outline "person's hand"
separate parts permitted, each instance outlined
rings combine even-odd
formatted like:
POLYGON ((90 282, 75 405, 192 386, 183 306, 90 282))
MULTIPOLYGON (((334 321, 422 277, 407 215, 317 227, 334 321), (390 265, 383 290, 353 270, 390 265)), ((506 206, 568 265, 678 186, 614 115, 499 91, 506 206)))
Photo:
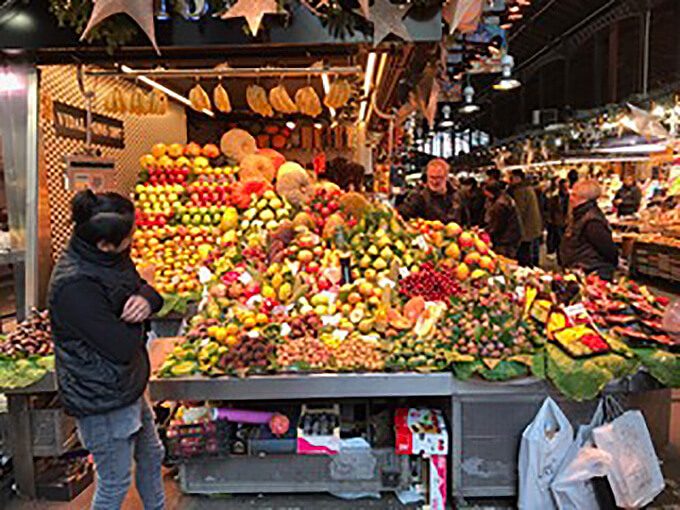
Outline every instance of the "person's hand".
POLYGON ((132 295, 125 304, 121 318, 124 322, 133 323, 140 323, 146 320, 151 314, 151 306, 147 300, 143 297, 138 295, 132 295))

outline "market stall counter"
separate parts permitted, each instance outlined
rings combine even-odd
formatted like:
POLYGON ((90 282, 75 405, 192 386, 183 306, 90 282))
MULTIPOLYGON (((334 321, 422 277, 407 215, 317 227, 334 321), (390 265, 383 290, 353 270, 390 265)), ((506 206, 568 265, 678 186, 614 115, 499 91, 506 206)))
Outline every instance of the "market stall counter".
MULTIPOLYGON (((518 379, 502 383, 477 380, 461 381, 449 372, 428 374, 410 373, 341 373, 228 377, 189 376, 167 379, 152 377, 149 386, 153 401, 224 401, 238 403, 271 401, 301 404, 307 401, 334 402, 364 400, 368 402, 397 399, 419 405, 436 399, 447 419, 450 433, 450 463, 448 480, 453 497, 462 498, 515 496, 517 492, 517 454, 521 434, 547 396, 555 397, 574 424, 588 422, 598 400, 578 402, 561 397, 547 382, 531 378, 518 379)), ((260 455, 255 457, 230 455, 220 458, 193 460, 180 463, 181 488, 187 493, 310 492, 331 490, 337 486, 324 479, 308 479, 310 471, 328 473, 333 459, 301 455, 260 455), (282 462, 292 475, 280 477, 282 462)), ((655 391, 661 386, 643 372, 611 383, 604 390, 608 394, 616 394, 621 400, 643 405, 657 416, 667 416, 668 390, 655 391)), ((159 340, 152 344, 152 363, 155 367, 175 345, 175 341, 159 340)), ((376 479, 361 486, 366 490, 387 490, 376 479)), ((387 452, 375 449, 373 454, 377 465, 384 464, 387 452)), ((400 456, 391 456, 389 462, 394 463, 400 456)), ((662 436, 657 443, 663 445, 667 442, 662 436)))

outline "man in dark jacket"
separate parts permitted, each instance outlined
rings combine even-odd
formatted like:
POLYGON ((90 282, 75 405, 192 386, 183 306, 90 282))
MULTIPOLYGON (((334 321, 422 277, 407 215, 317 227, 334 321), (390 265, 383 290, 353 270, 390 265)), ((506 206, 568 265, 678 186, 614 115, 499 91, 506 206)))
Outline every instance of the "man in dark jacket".
POLYGON ((621 188, 617 192, 615 196, 614 203, 617 209, 617 213, 619 217, 633 215, 637 213, 640 207, 642 198, 642 193, 633 176, 629 175, 624 178, 624 182, 621 188))
POLYGON ((538 265, 539 253, 543 227, 541 213, 537 196, 534 189, 526 179, 523 171, 518 169, 512 172, 510 193, 516 203, 522 227, 522 237, 520 246, 517 255, 518 263, 522 266, 534 266, 538 265))
POLYGON ((611 280, 618 265, 618 249, 612 238, 611 228, 606 218, 596 203, 601 191, 597 182, 590 180, 579 181, 572 189, 570 200, 572 211, 560 249, 563 267, 582 270, 587 273, 595 273, 603 279, 611 280))
POLYGON ((461 199, 465 226, 482 226, 484 222, 485 208, 486 199, 483 191, 479 186, 476 180, 471 177, 461 181, 462 188, 461 199))
POLYGON ((485 229, 491 237, 493 248, 495 252, 508 258, 515 259, 521 239, 521 225, 516 204, 510 195, 504 190, 504 186, 499 182, 493 182, 485 186, 484 192, 487 204, 485 220, 485 229))
POLYGON ((547 192, 545 220, 547 228, 547 253, 552 254, 559 252, 559 248, 566 224, 569 204, 569 196, 568 183, 566 179, 560 179, 558 184, 555 180, 547 192))
POLYGON ((448 182, 449 170, 449 164, 442 159, 434 159, 428 163, 426 171, 426 182, 425 186, 413 191, 398 208, 400 213, 404 219, 420 218, 431 221, 440 220, 443 224, 454 221, 460 223, 462 218, 461 206, 459 192, 448 182))

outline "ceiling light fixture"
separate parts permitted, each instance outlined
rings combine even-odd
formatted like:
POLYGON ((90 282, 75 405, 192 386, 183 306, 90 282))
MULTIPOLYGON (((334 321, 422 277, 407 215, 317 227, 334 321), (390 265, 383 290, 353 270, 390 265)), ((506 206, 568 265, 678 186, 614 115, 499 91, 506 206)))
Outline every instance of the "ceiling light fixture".
POLYGON ((323 128, 323 124, 320 122, 315 122, 313 125, 315 129, 319 130, 323 128))
MULTIPOLYGON (((190 100, 173 90, 143 75, 137 75, 135 78, 151 87, 160 91, 179 102, 185 105, 193 108, 190 100)), ((120 69, 125 73, 134 73, 133 69, 126 65, 122 65, 120 69)), ((201 112, 211 117, 215 116, 213 111, 206 109, 202 109, 201 112)))
POLYGON ((465 114, 469 114, 474 113, 480 110, 480 107, 474 103, 474 97, 475 91, 469 80, 468 76, 468 83, 463 90, 464 102, 465 104, 459 108, 459 112, 465 114))
POLYGON ((285 125, 286 127, 292 131, 293 130, 296 128, 296 123, 293 121, 287 121, 285 125))
POLYGON ((521 82, 518 80, 512 77, 512 73, 514 66, 514 58, 505 52, 501 60, 501 64, 502 74, 500 80, 493 85, 494 90, 505 91, 512 90, 521 86, 521 82))

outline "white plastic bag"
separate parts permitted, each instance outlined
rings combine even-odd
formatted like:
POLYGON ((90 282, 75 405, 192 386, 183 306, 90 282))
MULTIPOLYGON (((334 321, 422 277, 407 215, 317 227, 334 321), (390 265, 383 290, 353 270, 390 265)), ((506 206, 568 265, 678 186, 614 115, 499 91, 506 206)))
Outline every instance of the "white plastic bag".
POLYGON ((558 471, 573 440, 573 428, 564 414, 556 403, 548 396, 533 421, 526 428, 523 433, 520 447, 518 468, 519 472, 519 495, 518 508, 528 510, 549 510, 556 507, 550 491, 550 485, 558 471))
POLYGON ((627 508, 637 508, 647 505, 659 494, 663 491, 665 484, 659 464, 644 417, 640 411, 628 411, 610 423, 597 428, 593 432, 593 441, 598 448, 612 457, 612 463, 608 478, 617 506, 627 508))
POLYGON ((610 460, 609 455, 594 448, 592 440, 592 433, 593 429, 603 424, 605 418, 604 401, 601 400, 589 424, 580 426, 575 439, 567 451, 561 467, 551 485, 551 490, 558 510, 581 510, 598 509, 598 504, 591 481, 595 477, 602 477, 608 474, 610 460))

